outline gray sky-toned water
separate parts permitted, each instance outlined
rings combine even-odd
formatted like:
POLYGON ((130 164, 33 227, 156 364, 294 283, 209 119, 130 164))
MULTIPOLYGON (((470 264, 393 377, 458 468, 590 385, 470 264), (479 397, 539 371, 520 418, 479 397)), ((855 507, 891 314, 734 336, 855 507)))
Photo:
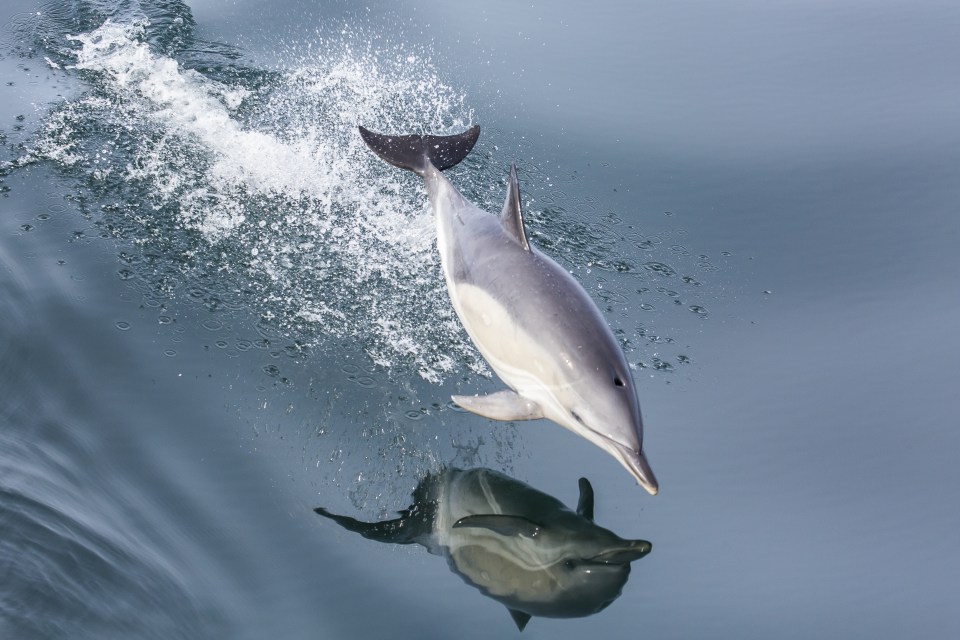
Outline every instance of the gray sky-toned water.
MULTIPOLYGON (((484 132, 478 151, 490 162, 454 181, 498 199, 500 170, 516 159, 532 224, 545 240, 600 224, 605 232, 562 255, 598 301, 614 300, 605 314, 632 339, 631 362, 668 361, 673 370, 635 370, 646 426, 645 444, 662 493, 650 498, 604 453, 549 423, 499 425, 441 408, 452 391, 496 389, 498 383, 463 366, 436 385, 413 374, 403 381, 376 367, 349 339, 294 360, 254 346, 261 307, 237 304, 227 316, 190 301, 190 287, 215 288, 216 280, 182 281, 168 298, 151 287, 149 269, 117 258, 151 237, 146 227, 117 240, 97 237, 104 227, 97 211, 123 196, 84 189, 88 201, 63 200, 86 180, 51 158, 6 175, 0 231, 5 303, 24 311, 0 318, 13 363, 3 371, 6 489, 35 474, 51 480, 30 496, 98 532, 115 565, 83 570, 42 552, 65 576, 100 574, 107 585, 144 584, 129 601, 156 609, 173 637, 491 637, 517 634, 507 613, 453 576, 440 558, 358 539, 312 514, 315 505, 376 519, 402 507, 427 463, 475 463, 502 469, 573 506, 578 476, 589 476, 597 493, 597 522, 621 535, 651 540, 654 551, 637 563, 620 599, 597 616, 575 620, 532 620, 524 637, 695 637, 952 637, 960 628, 953 602, 960 562, 954 543, 960 522, 957 418, 960 203, 960 97, 950 61, 957 58, 960 10, 950 3, 475 3, 285 3, 204 1, 190 5, 199 38, 238 46, 252 68, 283 69, 317 43, 336 41, 346 25, 360 25, 372 47, 399 44, 430 53, 436 74, 462 95, 484 132), (633 267, 621 274, 581 264, 614 252, 633 267), (400 453, 393 443, 399 433, 422 451, 400 453), (644 271, 650 262, 668 264, 674 276, 644 271), (85 488, 74 495, 58 488, 72 483, 85 488)), ((1 61, 5 160, 17 157, 60 92, 75 100, 96 79, 8 53, 1 61)), ((88 600, 91 617, 63 608, 60 626, 34 637, 96 637, 127 614, 80 580, 69 596, 88 600)), ((8 625, 47 615, 24 600, 31 572, 3 596, 8 625)), ((248 268, 226 239, 219 244, 236 271, 248 268)), ((0 559, 15 568, 24 551, 13 546, 0 559)), ((55 606, 62 592, 38 586, 55 606)))

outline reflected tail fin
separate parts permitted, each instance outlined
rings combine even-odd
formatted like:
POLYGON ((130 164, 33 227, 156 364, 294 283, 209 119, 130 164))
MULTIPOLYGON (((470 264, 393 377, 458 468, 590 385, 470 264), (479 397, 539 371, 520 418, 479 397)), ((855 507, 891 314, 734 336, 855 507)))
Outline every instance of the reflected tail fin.
POLYGON ((319 506, 314 512, 335 522, 345 529, 359 534, 365 538, 379 542, 397 544, 410 544, 419 542, 422 536, 430 533, 432 522, 432 516, 414 507, 402 512, 400 518, 376 522, 364 522, 348 516, 334 514, 319 506))

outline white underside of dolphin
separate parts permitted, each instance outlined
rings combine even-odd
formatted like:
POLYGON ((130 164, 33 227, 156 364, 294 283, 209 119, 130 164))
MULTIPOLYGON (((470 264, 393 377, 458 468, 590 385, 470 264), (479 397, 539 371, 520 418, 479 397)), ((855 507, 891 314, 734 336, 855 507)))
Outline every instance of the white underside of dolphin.
POLYGON ((564 269, 530 245, 524 232, 516 171, 512 165, 505 206, 500 217, 489 214, 467 201, 441 172, 466 157, 479 135, 479 126, 459 136, 383 136, 360 128, 361 134, 369 146, 385 161, 417 173, 423 178, 437 224, 438 247, 450 299, 467 332, 485 360, 509 388, 486 396, 453 396, 453 400, 464 409, 495 420, 523 420, 547 418, 600 446, 620 461, 649 493, 656 494, 659 487, 642 451, 642 419, 628 363, 612 332, 582 286, 564 269))

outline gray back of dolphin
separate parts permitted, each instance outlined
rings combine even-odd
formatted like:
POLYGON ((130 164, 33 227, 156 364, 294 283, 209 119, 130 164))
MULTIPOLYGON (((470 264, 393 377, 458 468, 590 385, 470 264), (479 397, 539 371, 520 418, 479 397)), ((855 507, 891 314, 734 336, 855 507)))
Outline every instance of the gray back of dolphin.
POLYGON ((483 396, 454 396, 454 401, 467 410, 497 420, 549 419, 595 443, 619 460, 651 495, 658 492, 658 484, 642 449, 643 424, 630 367, 617 340, 589 295, 570 273, 532 246, 525 235, 516 168, 511 166, 505 204, 500 217, 490 215, 466 200, 440 172, 466 157, 479 135, 479 126, 457 136, 387 136, 359 128, 363 139, 378 156, 394 165, 422 176, 436 217, 439 252, 451 301, 464 327, 485 359, 510 389, 483 396))
POLYGON ((593 523, 593 491, 587 479, 580 479, 581 496, 575 513, 555 498, 505 475, 488 469, 450 470, 424 478, 414 492, 414 503, 395 519, 368 523, 318 508, 314 511, 369 539, 396 544, 417 543, 446 558, 452 571, 484 594, 505 605, 521 631, 532 616, 555 617, 581 617, 599 612, 619 596, 630 572, 630 563, 648 554, 653 546, 645 540, 626 540, 593 523))

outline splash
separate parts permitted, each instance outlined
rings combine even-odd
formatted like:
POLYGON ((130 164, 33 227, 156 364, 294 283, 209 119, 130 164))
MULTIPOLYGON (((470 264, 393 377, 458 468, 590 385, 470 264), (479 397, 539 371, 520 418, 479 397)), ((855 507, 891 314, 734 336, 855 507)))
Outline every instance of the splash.
POLYGON ((252 305, 263 320, 288 336, 308 336, 315 344, 331 339, 356 341, 383 368, 415 369, 425 380, 438 381, 461 363, 481 373, 484 365, 457 324, 445 292, 434 247, 435 230, 419 184, 411 178, 391 171, 370 154, 355 131, 360 122, 390 131, 461 131, 473 120, 463 96, 440 80, 427 55, 397 49, 388 51, 354 47, 344 40, 321 48, 311 58, 286 71, 234 73, 231 83, 217 80, 153 50, 147 20, 120 23, 109 20, 90 32, 72 36, 74 62, 67 67, 87 80, 92 90, 50 113, 31 152, 33 158, 49 160, 85 174, 99 198, 115 197, 116 225, 132 227, 138 242, 164 241, 180 253, 181 271, 195 281, 209 280, 217 298, 235 306, 252 305))
MULTIPOLYGON (((242 53, 225 45, 194 40, 188 8, 181 11, 107 19, 45 51, 56 72, 81 77, 87 92, 51 110, 23 163, 44 159, 77 176, 88 207, 102 210, 98 224, 136 247, 120 256, 125 268, 158 300, 184 295, 203 302, 210 310, 245 309, 260 317, 258 331, 299 348, 351 344, 365 351, 377 365, 401 377, 412 371, 435 383, 462 369, 489 374, 457 321, 445 291, 435 250, 435 229, 418 179, 378 162, 355 133, 359 123, 388 132, 460 132, 473 122, 464 94, 445 83, 432 65, 430 51, 408 44, 392 45, 354 25, 293 54, 298 59, 278 71, 244 65, 242 53)), ((538 165, 525 163, 520 175, 536 205, 526 209, 529 234, 537 245, 578 276, 609 317, 634 367, 669 372, 637 358, 638 345, 647 343, 660 358, 680 359, 663 351, 674 341, 652 328, 659 309, 677 307, 707 319, 698 273, 714 267, 710 262, 691 263, 690 253, 674 238, 642 235, 593 201, 570 201, 563 179, 550 178, 538 165)), ((497 211, 502 197, 503 169, 481 151, 470 154, 455 180, 463 193, 485 209, 497 211)))

